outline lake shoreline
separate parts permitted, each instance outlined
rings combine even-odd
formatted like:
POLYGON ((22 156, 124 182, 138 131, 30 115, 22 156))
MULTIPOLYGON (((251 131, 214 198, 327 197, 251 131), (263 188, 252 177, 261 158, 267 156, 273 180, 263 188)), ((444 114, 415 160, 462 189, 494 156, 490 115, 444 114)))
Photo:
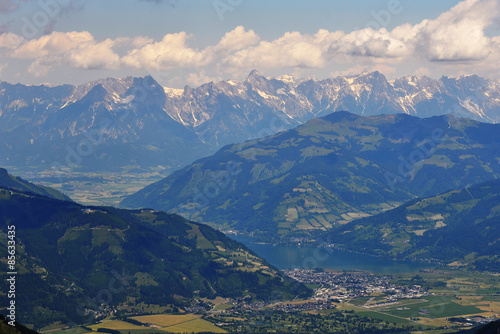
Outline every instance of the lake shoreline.
POLYGON ((232 235, 231 237, 242 243, 258 255, 279 269, 284 269, 299 268, 304 269, 321 268, 325 270, 350 271, 366 272, 382 274, 418 273, 421 269, 431 269, 441 265, 422 261, 396 260, 372 255, 355 252, 349 250, 327 247, 323 247, 278 245, 269 243, 260 242, 256 242, 254 238, 241 236, 236 236, 232 235))

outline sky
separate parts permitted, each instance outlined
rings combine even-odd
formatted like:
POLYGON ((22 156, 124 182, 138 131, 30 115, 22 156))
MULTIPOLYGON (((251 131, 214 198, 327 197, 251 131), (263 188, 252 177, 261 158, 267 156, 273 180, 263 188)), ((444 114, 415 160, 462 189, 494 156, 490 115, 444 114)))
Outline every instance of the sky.
POLYGON ((355 75, 365 71, 379 71, 389 79, 409 75, 438 77, 476 74, 492 80, 500 80, 500 0, 352 0, 309 0, 305 1, 281 0, 0 0, 0 81, 28 84, 80 84, 101 78, 151 75, 162 85, 174 88, 195 87, 207 82, 231 79, 243 81, 254 68, 265 76, 291 75, 298 78, 311 76, 320 79, 342 75, 355 75))

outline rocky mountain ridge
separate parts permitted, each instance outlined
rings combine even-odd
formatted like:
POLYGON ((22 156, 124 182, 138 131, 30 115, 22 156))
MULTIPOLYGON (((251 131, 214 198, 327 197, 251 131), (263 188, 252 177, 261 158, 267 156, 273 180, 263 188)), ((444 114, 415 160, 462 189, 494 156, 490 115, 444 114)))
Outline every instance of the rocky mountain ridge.
POLYGON ((426 77, 408 76, 389 81, 379 72, 319 80, 308 78, 297 80, 290 76, 271 78, 263 76, 254 70, 243 82, 231 80, 207 83, 195 88, 187 86, 183 90, 163 87, 150 76, 142 78, 108 78, 91 82, 78 86, 65 85, 57 86, 42 85, 38 86, 13 85, 4 82, 0 83, 0 165, 12 167, 30 166, 40 170, 68 167, 86 169, 99 172, 120 170, 124 165, 134 165, 141 169, 161 167, 174 170, 215 151, 223 145, 267 136, 339 110, 346 110, 364 116, 403 113, 420 117, 448 114, 493 123, 500 121, 500 83, 473 75, 454 78, 443 77, 437 80, 426 77))

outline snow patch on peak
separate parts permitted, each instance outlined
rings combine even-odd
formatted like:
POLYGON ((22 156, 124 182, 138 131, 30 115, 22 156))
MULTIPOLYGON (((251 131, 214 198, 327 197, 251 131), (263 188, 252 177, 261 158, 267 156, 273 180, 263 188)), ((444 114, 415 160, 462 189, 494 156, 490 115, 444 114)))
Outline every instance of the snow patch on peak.
POLYGON ((265 99, 269 99, 276 98, 275 96, 271 96, 265 93, 258 89, 256 89, 256 91, 259 95, 265 99))
POLYGON ((121 96, 132 86, 134 78, 132 77, 127 77, 122 79, 110 77, 98 80, 89 82, 75 87, 72 94, 64 101, 74 102, 81 99, 97 86, 100 85, 105 89, 108 94, 112 95, 115 93, 121 96))
POLYGON ((278 80, 288 84, 296 82, 293 76, 289 75, 283 75, 275 78, 278 80))
POLYGON ((461 74, 463 75, 458 75, 460 76, 456 77, 456 80, 466 79, 471 77, 475 77, 475 75, 471 74, 461 74))
POLYGON ((113 93, 113 95, 111 97, 112 101, 116 104, 127 104, 133 101, 134 99, 134 95, 130 95, 122 98, 122 97, 115 93, 113 93))
POLYGON ((179 89, 166 87, 163 87, 163 89, 166 95, 171 98, 174 97, 179 97, 183 95, 184 91, 183 89, 179 89))
MULTIPOLYGON (((39 85, 38 86, 41 86, 49 88, 54 88, 59 86, 60 85, 49 83, 42 83, 39 85)), ((37 85, 25 85, 28 86, 35 86, 37 85)))
POLYGON ((350 77, 346 77, 342 78, 349 84, 352 85, 357 78, 358 77, 351 76, 350 77))

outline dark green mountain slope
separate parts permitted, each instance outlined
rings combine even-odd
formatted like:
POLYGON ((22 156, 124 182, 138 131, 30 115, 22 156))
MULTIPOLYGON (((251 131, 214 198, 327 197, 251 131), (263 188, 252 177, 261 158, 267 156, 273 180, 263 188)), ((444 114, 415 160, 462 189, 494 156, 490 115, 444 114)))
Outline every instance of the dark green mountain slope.
POLYGON ((392 208, 413 198, 433 195, 455 188, 460 188, 500 176, 500 125, 486 124, 450 116, 441 116, 422 119, 406 115, 385 115, 369 117, 358 116, 347 112, 337 112, 328 116, 310 121, 302 126, 267 138, 224 147, 213 156, 200 160, 127 198, 122 204, 128 207, 148 207, 178 212, 198 221, 212 223, 226 228, 256 232, 263 231, 268 235, 295 233, 307 233, 312 230, 323 229, 392 208))
POLYGON ((0 333, 5 334, 38 334, 38 332, 36 332, 25 327, 17 322, 15 322, 13 326, 9 324, 9 320, 5 316, 0 314, 0 333))
POLYGON ((436 259, 448 264, 459 265, 468 265, 480 270, 500 271, 500 180, 492 180, 460 190, 449 191, 440 195, 410 202, 397 208, 378 215, 354 221, 337 229, 328 236, 329 241, 352 250, 402 258, 436 259))
POLYGON ((68 201, 72 201, 69 197, 58 191, 52 188, 34 184, 24 180, 22 178, 18 177, 8 174, 7 170, 3 168, 0 168, 0 187, 4 187, 18 190, 24 192, 28 192, 39 195, 45 196, 50 198, 68 201))
POLYGON ((475 332, 475 334, 496 334, 500 333, 500 320, 499 320, 492 322, 482 327, 475 332))
POLYGON ((500 320, 498 320, 489 323, 485 325, 476 326, 470 329, 462 330, 458 332, 457 332, 453 334, 500 334, 500 320))
MULTIPOLYGON (((117 308, 141 309, 149 305, 181 305, 192 297, 241 297, 249 295, 257 299, 284 298, 310 292, 307 288, 283 276, 263 260, 256 256, 244 246, 207 226, 188 221, 179 216, 150 210, 138 210, 132 211, 103 207, 86 207, 70 202, 65 202, 0 188, 0 258, 7 258, 7 226, 15 226, 18 259, 17 272, 16 300, 18 320, 26 324, 35 324, 37 328, 56 321, 81 324, 109 314, 117 308)), ((7 280, 2 280, 1 290, 6 291, 7 280)), ((6 295, 1 295, 2 305, 6 305, 6 295)), ((2 271, 7 270, 5 262, 1 262, 2 271)))

